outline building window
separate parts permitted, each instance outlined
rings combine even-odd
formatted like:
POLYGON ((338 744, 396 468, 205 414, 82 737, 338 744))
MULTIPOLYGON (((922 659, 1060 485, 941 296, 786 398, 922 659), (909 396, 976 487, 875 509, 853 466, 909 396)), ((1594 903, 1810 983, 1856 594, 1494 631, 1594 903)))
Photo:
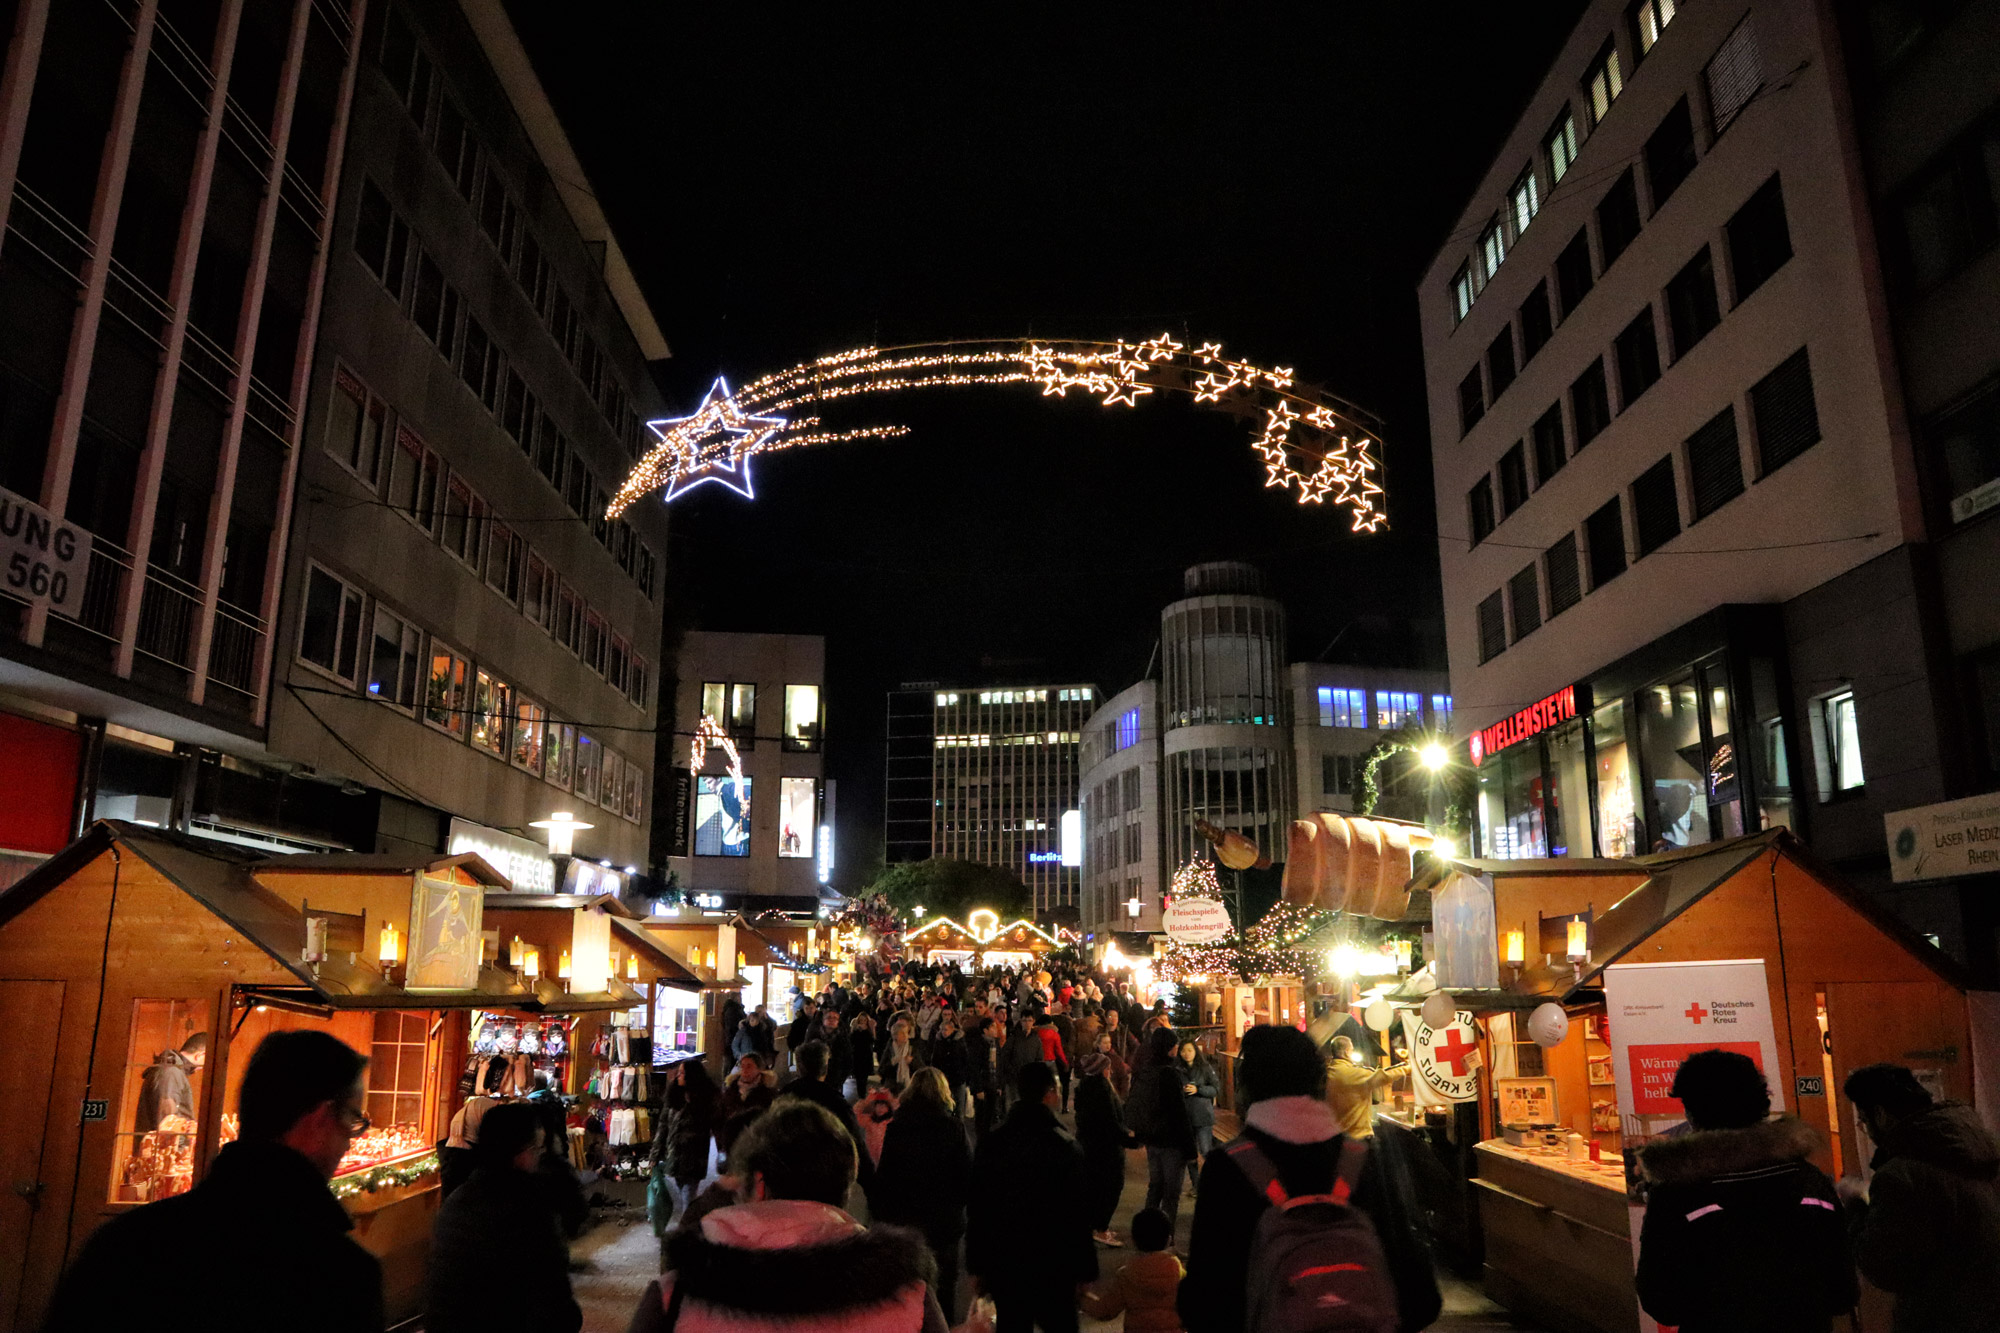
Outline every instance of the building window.
POLYGON ((449 362, 455 349, 459 312, 459 295, 444 277, 442 271, 429 254, 421 254, 418 259, 411 315, 413 322, 449 362))
POLYGON ((1503 593, 1496 591, 1478 605, 1477 616, 1480 661, 1484 663, 1500 655, 1506 649, 1506 627, 1503 593))
POLYGON ((1668 284, 1665 293, 1672 343, 1672 353, 1676 360, 1682 358, 1719 323, 1720 315, 1710 248, 1705 245, 1668 284))
POLYGON ((334 391, 330 400, 326 442, 327 450, 372 491, 378 487, 386 431, 387 407, 381 400, 371 395, 359 379, 342 366, 336 368, 334 391))
POLYGON ((1658 549, 1680 533, 1680 519, 1672 456, 1668 455, 1649 468, 1633 483, 1632 490, 1638 555, 1642 558, 1658 549))
POLYGON ((1850 688, 1819 700, 1819 719, 1822 736, 1822 767, 1827 776, 1829 794, 1863 787, 1865 779, 1858 735, 1855 692, 1850 688))
POLYGON ((1580 601, 1582 596, 1581 576, 1578 559, 1575 535, 1567 532, 1543 553, 1549 590, 1548 618, 1552 619, 1580 601))
POLYGON ((1814 390, 1807 350, 1803 347, 1750 389, 1750 403, 1758 448, 1760 477, 1767 476, 1820 441, 1820 428, 1814 400, 1814 390))
POLYGON ((648 707, 650 699, 650 679, 647 659, 635 652, 632 656, 628 697, 635 705, 643 709, 648 707))
POLYGON ((621 636, 612 633, 608 637, 606 680, 609 684, 622 695, 626 692, 630 655, 629 643, 621 636))
POLYGON ((726 724, 730 734, 742 747, 747 748, 754 745, 755 735, 757 686, 749 683, 734 683, 730 689, 730 706, 726 724))
POLYGON ((1499 463, 1500 495, 1503 518, 1511 515, 1525 503, 1530 491, 1524 445, 1518 442, 1502 455, 1499 463))
POLYGON ((1534 424, 1531 433, 1535 470, 1534 484, 1538 488, 1546 484, 1562 467, 1566 461, 1561 408, 1559 403, 1550 406, 1534 424))
POLYGON ((1322 793, 1331 796, 1342 796, 1350 794, 1353 789, 1356 767, 1356 757, 1348 755, 1324 755, 1322 759, 1322 793))
POLYGON ((434 454, 429 452, 415 433, 399 425, 389 463, 388 503, 427 532, 434 532, 438 483, 442 474, 442 461, 434 454))
POLYGON ((1592 590, 1600 588, 1625 571, 1627 560, 1620 499, 1615 496, 1585 520, 1585 541, 1592 590))
POLYGON ((1731 267, 1735 282, 1735 304, 1740 305, 1791 257, 1792 252, 1780 179, 1775 173, 1743 206, 1726 225, 1731 267))
POLYGON ((819 750, 821 731, 821 704, 820 687, 816 685, 789 685, 785 686, 784 726, 782 748, 788 751, 808 752, 819 750))
POLYGON ((1480 368, 1475 364, 1461 383, 1458 390, 1459 409, 1461 418, 1461 435, 1468 434, 1483 416, 1485 410, 1480 368))
POLYGON ((1420 723, 1422 719, 1423 705, 1421 693, 1377 690, 1375 694, 1376 706, 1376 725, 1378 729, 1388 731, 1400 729, 1414 722, 1420 723))
POLYGON ((1493 532, 1496 525, 1491 474, 1481 477, 1468 494, 1468 504, 1471 532, 1471 544, 1476 546, 1493 532))
POLYGON ((605 654, 607 637, 605 623, 600 613, 586 607, 582 640, 582 658, 586 666, 600 676, 605 674, 605 654))
POLYGON ((1141 714, 1139 708, 1131 708, 1120 714, 1115 722, 1114 751, 1122 751, 1138 743, 1140 739, 1141 725, 1141 714))
POLYGON ((482 670, 475 672, 472 706, 470 739, 473 745, 497 757, 505 758, 511 734, 513 703, 512 687, 487 671, 482 670))
POLYGON ((1540 208, 1539 184, 1531 165, 1523 172, 1509 192, 1509 202, 1514 233, 1516 237, 1523 234, 1540 208))
POLYGON ((1506 239, 1499 217, 1494 217, 1479 238, 1477 252, 1481 263, 1482 284, 1491 282, 1498 272, 1505 258, 1506 250, 1506 239))
POLYGON ((556 616, 556 637, 571 653, 580 655, 583 629, 583 603, 580 597, 570 585, 562 583, 558 597, 556 616))
POLYGON ((362 633, 363 595, 360 590, 315 564, 310 566, 303 609, 299 658, 346 683, 354 681, 358 663, 362 633))
POLYGON ((138 999, 133 1002, 127 1058, 118 1081, 123 1090, 117 1104, 109 1201, 113 1203, 142 1203, 185 1193, 192 1177, 172 1172, 172 1163, 183 1153, 192 1158, 203 1112, 206 1060, 167 1062, 163 1053, 185 1051, 197 1035, 207 1039, 212 1011, 208 1003, 171 999, 138 999))
POLYGON ((1532 562, 1508 580, 1508 591, 1513 617, 1513 640, 1517 642, 1538 628, 1541 622, 1537 568, 1532 562))
POLYGON ((430 665, 426 688, 424 721, 456 737, 465 734, 468 711, 469 666, 466 659, 432 639, 430 665))
POLYGON ((1430 698, 1430 716, 1433 730, 1442 733, 1449 733, 1452 729, 1453 699, 1450 694, 1432 694, 1430 698))
POLYGON ((1645 144, 1644 157, 1652 199, 1652 208, 1655 216, 1673 193, 1695 168, 1697 161, 1694 131, 1686 99, 1682 97, 1663 119, 1645 144))
POLYGON ((487 584, 511 603, 520 603, 525 542, 504 524, 493 522, 487 545, 487 584))
POLYGON ((1617 365, 1622 409, 1627 408, 1661 377, 1661 369, 1653 314, 1650 304, 1619 334, 1615 342, 1615 357, 1617 365))
POLYGON ((373 697, 405 711, 414 711, 421 668, 421 636, 415 627, 378 605, 375 612, 367 692, 373 697))
POLYGON ((697 857, 748 857, 751 828, 752 779, 702 775, 697 777, 695 819, 694 852, 697 857))
POLYGON ((548 715, 543 707, 523 697, 517 702, 512 735, 511 758, 513 764, 538 776, 542 774, 544 766, 544 741, 548 715))
POLYGON ((1629 169, 1620 175, 1598 205, 1596 211, 1603 265, 1608 270, 1624 251, 1640 234, 1641 222, 1634 178, 1629 169))
POLYGON ((465 322, 460 368, 462 380, 475 397, 490 409, 494 405, 499 368, 499 353, 478 320, 468 315, 465 322))
POLYGON ((1592 263, 1586 230, 1580 229, 1556 259, 1557 293, 1561 304, 1560 316, 1565 319, 1574 312, 1591 290, 1593 283, 1592 263))
POLYGON ((545 745, 544 772, 548 781, 566 791, 573 787, 575 774, 576 730, 572 724, 558 724, 552 720, 545 726, 545 745))
POLYGON ((1485 360, 1492 394, 1496 401, 1500 395, 1513 380, 1516 373, 1512 328, 1504 328, 1488 349, 1485 360))
POLYGON ((1454 323, 1460 322, 1468 315, 1474 300, 1473 280, 1469 266, 1462 264, 1450 283, 1450 297, 1454 323))
POLYGON ((394 211, 386 197, 372 180, 364 180, 355 233, 355 251, 370 272, 397 298, 401 298, 404 271, 407 263, 410 235, 409 227, 394 211))
POLYGON ((1522 359, 1525 365, 1552 337, 1553 328, 1546 280, 1536 284, 1519 310, 1523 348, 1522 359))
POLYGON ((1717 50, 1704 71, 1704 80, 1708 95, 1713 136, 1717 138, 1756 95, 1763 81, 1761 57, 1750 21, 1747 15, 1717 50))
POLYGON ((477 544, 471 519, 473 496, 467 482, 453 474, 446 488, 440 539, 445 549, 461 561, 477 564, 477 544))
MULTIPOLYGON (((1923 432, 1941 458, 1952 522, 1960 524, 2000 504, 2000 382, 1991 382, 1969 400, 1936 418, 1923 432)), ((2000 711, 1993 716, 1996 735, 2000 735, 2000 711)))
POLYGON ((1368 724, 1365 690, 1336 687, 1319 687, 1317 691, 1320 725, 1324 727, 1366 728, 1368 724))
POLYGON ((1573 111, 1566 107, 1544 141, 1544 148, 1552 185, 1559 183, 1577 157, 1577 131, 1573 111))
MULTIPOLYGON (((605 748, 592 738, 579 732, 576 739, 574 792, 580 799, 593 803, 599 802, 605 748)), ((747 795, 749 779, 745 778, 743 788, 747 795)), ((741 855, 747 854, 747 850, 730 854, 741 855)))
POLYGON ((1694 519, 1698 521, 1713 513, 1745 490, 1733 407, 1726 407, 1687 439, 1688 463, 1694 519))
POLYGON ((557 587, 557 580, 553 571, 539 555, 531 553, 526 558, 521 606, 524 615, 545 632, 550 631, 553 626, 557 587))
POLYGON ((1138 768, 1129 768, 1122 774, 1120 785, 1122 793, 1124 810, 1129 813, 1138 813, 1142 807, 1141 772, 1138 768))
POLYGON ((778 855, 782 858, 805 859, 815 855, 817 823, 817 781, 810 777, 782 777, 780 781, 779 844, 778 855))
POLYGON ((1604 366, 1601 357, 1592 361, 1588 368, 1573 382, 1569 392, 1574 435, 1574 450, 1579 451, 1605 429, 1612 419, 1604 366))
POLYGON ((1614 44, 1607 42, 1602 52, 1589 69, 1584 82, 1593 127, 1601 123, 1622 90, 1622 77, 1618 54, 1614 44))
POLYGON ((1641 58, 1651 50, 1675 15, 1675 0, 1638 0, 1631 10, 1632 28, 1637 52, 1641 58))

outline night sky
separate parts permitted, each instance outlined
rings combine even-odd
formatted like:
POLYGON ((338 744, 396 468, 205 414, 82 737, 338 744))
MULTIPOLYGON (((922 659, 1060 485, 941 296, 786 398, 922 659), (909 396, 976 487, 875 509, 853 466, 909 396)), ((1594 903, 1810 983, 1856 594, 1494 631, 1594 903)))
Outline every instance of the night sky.
POLYGON ((1093 682, 1110 693, 1140 679, 1187 563, 1241 557, 1261 564, 1290 611, 1293 659, 1433 652, 1442 666, 1428 432, 1414 285, 1583 5, 1573 0, 1502 7, 1449 4, 849 6, 513 3, 508 8, 675 352, 659 370, 669 401, 690 411, 718 372, 733 382, 845 348, 990 335, 1140 339, 1168 329, 1266 364, 1281 364, 1381 417, 1391 531, 1351 536, 1341 516, 1266 490, 1245 423, 1157 396, 1135 410, 1041 399, 1033 389, 963 389, 860 400, 838 424, 908 423, 913 435, 761 459, 754 503, 709 485, 678 501, 667 579, 673 617, 692 627, 827 635, 829 774, 840 780, 841 886, 879 856, 884 692, 905 679, 957 684, 1093 682))

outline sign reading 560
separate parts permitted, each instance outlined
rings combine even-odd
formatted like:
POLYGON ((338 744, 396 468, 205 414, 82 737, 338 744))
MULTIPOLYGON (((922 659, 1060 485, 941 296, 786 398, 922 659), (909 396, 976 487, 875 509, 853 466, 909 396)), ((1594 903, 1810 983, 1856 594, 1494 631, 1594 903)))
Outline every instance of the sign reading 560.
POLYGON ((73 617, 81 607, 92 541, 90 532, 52 516, 45 509, 11 492, 0 488, 0 590, 29 602, 44 602, 53 610, 73 617))

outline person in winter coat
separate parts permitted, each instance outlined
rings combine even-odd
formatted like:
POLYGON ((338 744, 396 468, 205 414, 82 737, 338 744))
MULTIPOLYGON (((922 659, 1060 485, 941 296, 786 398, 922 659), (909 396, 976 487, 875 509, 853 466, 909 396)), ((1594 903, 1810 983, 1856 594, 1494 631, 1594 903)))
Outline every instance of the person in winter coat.
POLYGON ((668 1272, 647 1286, 629 1327, 631 1333, 672 1333, 685 1323, 706 1333, 812 1333, 833 1328, 845 1333, 946 1333, 946 1321, 932 1286, 934 1268, 921 1237, 895 1226, 865 1227, 842 1209, 856 1174, 855 1150, 846 1130, 823 1107, 788 1095, 746 1132, 738 1148, 739 1202, 715 1210, 668 1238, 668 1272))
POLYGON ((1124 1123, 1121 1101, 1109 1076, 1114 1058, 1103 1047, 1106 1043, 1100 1033, 1100 1049, 1085 1055, 1078 1063, 1075 1102, 1076 1133, 1084 1153, 1091 1204, 1092 1237, 1099 1243, 1116 1247, 1122 1244, 1110 1225, 1123 1191, 1127 1149, 1137 1146, 1137 1140, 1124 1123))
POLYGON ((1082 1309, 1094 1319, 1109 1320, 1123 1315, 1123 1333, 1178 1333, 1182 1326, 1176 1306, 1178 1290, 1186 1269, 1172 1250, 1172 1228, 1165 1214, 1157 1210, 1142 1210, 1133 1218, 1132 1237, 1138 1253, 1119 1270, 1108 1288, 1091 1288, 1081 1298, 1082 1309))
POLYGON ((828 1054, 826 1077, 836 1093, 840 1092, 846 1081, 853 1073, 853 1055, 850 1035, 844 1026, 840 1009, 830 1005, 821 1010, 821 1025, 814 1038, 825 1046, 828 1054))
MULTIPOLYGON (((1108 1029, 1100 1029, 1092 1054, 1104 1056, 1103 1074, 1110 1082, 1121 1103, 1129 1098, 1132 1084, 1132 1072, 1126 1061, 1121 1058, 1117 1051, 1113 1035, 1108 1029)), ((1079 1063, 1078 1069, 1080 1074, 1083 1063, 1090 1062, 1090 1055, 1086 1055, 1079 1063)))
MULTIPOLYGON (((1343 1141, 1325 1099, 1325 1062, 1314 1039, 1287 1025, 1256 1025, 1241 1039, 1237 1094, 1244 1108, 1243 1137, 1266 1157, 1290 1197, 1329 1193, 1334 1184, 1343 1141)), ((1226 1151, 1210 1156, 1199 1184, 1185 1278, 1177 1301, 1183 1325, 1191 1333, 1244 1333, 1245 1295, 1253 1239, 1261 1214, 1272 1205, 1226 1151)), ((1441 1299, 1422 1221, 1395 1163, 1371 1148, 1350 1202, 1372 1221, 1396 1295, 1399 1328, 1406 1333, 1428 1328, 1440 1311, 1441 1299)))
POLYGON ((484 1119, 478 1150, 479 1162, 468 1181, 438 1209, 429 1259, 425 1327, 428 1333, 473 1333, 491 1327, 494 1311, 493 1261, 496 1255, 505 1255, 508 1323, 526 1333, 578 1333, 583 1315, 569 1288, 569 1256, 547 1193, 533 1175, 542 1147, 541 1117, 526 1103, 510 1103, 494 1108, 484 1119))
POLYGON ((1000 1050, 997 1073, 1003 1090, 1011 1097, 1014 1093, 1021 1073, 1027 1066, 1044 1060, 1044 1047, 1041 1039, 1037 1034, 1033 1017, 1023 1011, 1000 1050))
POLYGON ((1041 1046, 1041 1053, 1039 1058, 1051 1064, 1057 1072, 1063 1099, 1058 1109, 1067 1109, 1070 1087, 1070 1064, 1060 1031, 1055 1024, 1055 1015, 1044 1010, 1035 1021, 1033 1031, 1041 1046))
POLYGON ((664 1099, 665 1120, 654 1142, 655 1170, 662 1169, 688 1200, 707 1173, 710 1141, 717 1127, 720 1092, 704 1063, 699 1058, 682 1061, 676 1065, 664 1099))
POLYGON ((946 1078, 954 1109, 965 1103, 973 1057, 971 1047, 959 1028, 959 1021, 955 1012, 947 1009, 942 1011, 930 1043, 927 1063, 946 1078))
POLYGON ((1894 1295, 1893 1333, 2000 1329, 2000 1149, 1971 1106, 1936 1101, 1907 1068, 1885 1063, 1854 1070, 1844 1087, 1878 1149, 1871 1163, 1873 1174, 1863 1201, 1858 1182, 1843 1180, 1840 1186, 1853 1214, 1853 1240, 1857 1265, 1870 1282, 1894 1295))
POLYGON ((1125 1026, 1122 1012, 1116 1003, 1107 1003, 1104 1014, 1102 1033, 1110 1037, 1112 1051, 1127 1068, 1128 1074, 1137 1052, 1137 1039, 1132 1029, 1125 1026))
POLYGON ((788 1060, 795 1070, 795 1052, 808 1041, 813 1039, 820 1024, 818 1004, 808 996, 800 1004, 787 1032, 786 1045, 788 1060))
POLYGON ((752 1015, 755 1021, 753 1028, 754 1051, 762 1057, 766 1069, 774 1069, 776 1065, 776 1050, 777 1022, 769 1013, 766 1005, 758 1004, 752 1015))
POLYGON ((1213 1065, 1192 1041, 1179 1044, 1176 1057, 1176 1066, 1182 1080, 1182 1090, 1194 1136, 1194 1154, 1188 1164, 1191 1186, 1197 1182, 1199 1170, 1212 1148, 1216 1101, 1221 1092, 1219 1077, 1213 1065))
POLYGON ((757 1054, 751 1053, 740 1058, 735 1069, 727 1076, 716 1104, 715 1116, 718 1125, 727 1124, 747 1111, 760 1110, 769 1107, 777 1094, 777 1081, 775 1073, 765 1070, 757 1054))
POLYGON ((877 1220, 908 1226, 923 1234, 938 1268, 934 1289, 948 1318, 955 1314, 959 1248, 965 1229, 973 1160, 964 1125, 943 1075, 934 1068, 916 1071, 887 1130, 870 1203, 871 1214, 877 1220))
POLYGON ((924 1063, 912 1038, 910 1020, 898 1019, 892 1026, 889 1039, 881 1048, 877 1060, 881 1084, 893 1095, 899 1098, 911 1075, 924 1063))
POLYGON ((828 1049, 822 1042, 808 1042, 798 1053, 799 1077, 782 1089, 779 1097, 810 1101, 828 1111, 849 1133, 854 1144, 858 1160, 858 1179, 864 1195, 872 1193, 874 1180, 874 1165, 866 1146, 865 1137, 852 1108, 830 1077, 828 1049))
POLYGON ((1090 1207, 1081 1150, 1056 1117, 1060 1096, 1055 1072, 1045 1061, 1027 1063, 1018 1076, 1015 1105, 1005 1122, 982 1140, 975 1156, 966 1250, 967 1268, 982 1291, 995 1299, 999 1327, 1014 1333, 1036 1325, 1045 1333, 1077 1333, 1077 1302, 1082 1287, 1099 1275, 1096 1251, 1090 1233, 1090 1207))
POLYGON ((879 1036, 876 1021, 868 1012, 856 1015, 850 1024, 848 1036, 852 1050, 853 1070, 857 1095, 864 1095, 876 1073, 876 1053, 879 1036))
POLYGON ((142 1076, 134 1129, 142 1133, 158 1130, 171 1116, 192 1121, 198 1116, 191 1078, 204 1067, 208 1038, 207 1032, 197 1032, 188 1037, 179 1048, 161 1051, 142 1076))
POLYGON ((1858 1295, 1833 1183, 1806 1159, 1820 1144, 1814 1130, 1793 1116, 1771 1119, 1768 1087, 1754 1061, 1741 1053, 1707 1049, 1682 1060, 1670 1093, 1683 1104, 1691 1133, 1658 1139, 1641 1148, 1640 1162, 1651 1183, 1641 1236, 1636 1282, 1640 1305, 1656 1320, 1692 1333, 1826 1333, 1835 1315, 1851 1310, 1858 1295))
POLYGON ((1356 1138, 1373 1135, 1375 1096, 1378 1090, 1390 1086, 1406 1067, 1378 1068, 1356 1060, 1352 1037, 1337 1034, 1332 1040, 1333 1057, 1328 1067, 1328 1098, 1330 1107, 1341 1124, 1343 1133, 1356 1138))
POLYGON ((186 1316, 206 1333, 264 1333, 275 1328, 308 1333, 379 1333, 385 1327, 380 1263, 349 1236, 354 1223, 326 1186, 353 1137, 366 1127, 363 1057, 323 1031, 276 1032, 261 1042, 247 1064, 238 1095, 239 1138, 223 1146, 201 1181, 184 1194, 127 1211, 97 1229, 66 1273, 41 1326, 46 1333, 82 1333, 159 1328, 186 1316), (229 1279, 205 1284, 196 1303, 187 1295, 192 1275, 213 1271, 216 1254, 230 1255, 229 1279))
POLYGON ((510 1064, 507 1056, 495 1054, 487 1060, 481 1072, 477 1089, 460 1107, 448 1123, 447 1136, 439 1150, 440 1168, 440 1200, 447 1198, 471 1173, 475 1166, 476 1146, 481 1122, 488 1111, 500 1104, 500 1090, 509 1076, 510 1064))
POLYGON ((1150 1033, 1148 1067, 1135 1073, 1127 1109, 1128 1122, 1147 1151, 1148 1185, 1143 1207, 1161 1209, 1173 1224, 1177 1220, 1183 1173, 1195 1154, 1196 1143, 1181 1071, 1175 1060, 1175 1037, 1171 1029, 1157 1028, 1150 1033))

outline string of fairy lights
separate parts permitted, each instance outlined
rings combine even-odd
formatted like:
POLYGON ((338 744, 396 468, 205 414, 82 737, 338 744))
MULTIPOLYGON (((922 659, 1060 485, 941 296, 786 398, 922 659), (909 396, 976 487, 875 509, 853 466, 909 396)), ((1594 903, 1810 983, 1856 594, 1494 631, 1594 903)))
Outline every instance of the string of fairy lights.
POLYGON ((1264 464, 1266 488, 1294 491, 1300 504, 1328 504, 1348 512, 1353 531, 1373 533, 1386 523, 1377 441, 1354 412, 1315 387, 1299 385, 1292 366, 1265 367, 1226 355, 1220 343, 1187 344, 1165 332, 1144 341, 984 340, 851 349, 767 374, 734 390, 718 378, 696 410, 688 416, 647 423, 661 441, 634 468, 606 509, 613 519, 647 493, 662 490, 669 501, 697 484, 712 481, 753 497, 750 468, 753 457, 784 450, 907 435, 905 425, 828 426, 816 409, 851 398, 945 388, 1038 386, 1044 398, 1093 397, 1104 407, 1134 407, 1152 395, 1183 394, 1195 403, 1253 421, 1252 446, 1264 464))

